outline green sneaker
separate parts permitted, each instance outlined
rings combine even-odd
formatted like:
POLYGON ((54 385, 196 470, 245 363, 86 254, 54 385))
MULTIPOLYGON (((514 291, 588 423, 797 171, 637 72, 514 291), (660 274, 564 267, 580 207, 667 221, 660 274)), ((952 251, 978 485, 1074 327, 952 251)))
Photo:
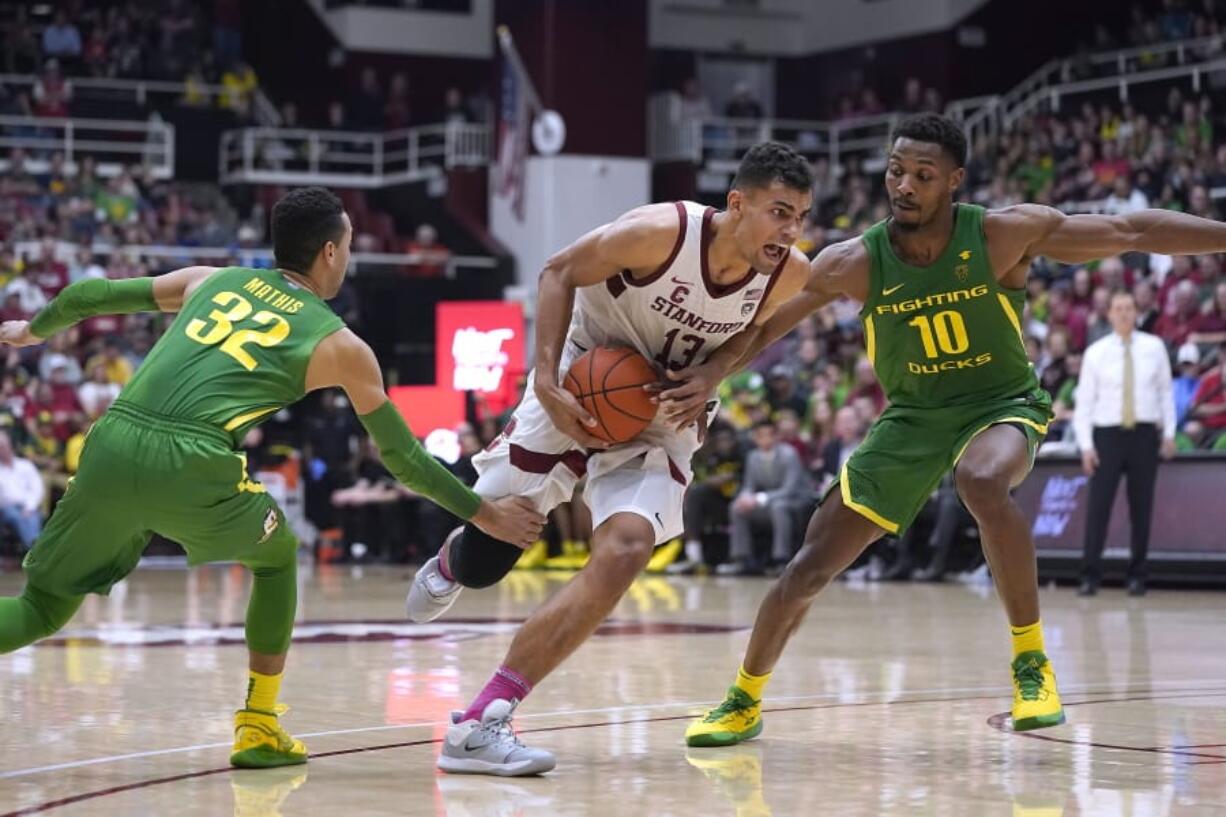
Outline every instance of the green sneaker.
POLYGON ((685 734, 686 744, 691 747, 718 747, 734 745, 758 736, 762 732, 761 701, 754 700, 737 686, 731 686, 723 702, 689 724, 685 734))

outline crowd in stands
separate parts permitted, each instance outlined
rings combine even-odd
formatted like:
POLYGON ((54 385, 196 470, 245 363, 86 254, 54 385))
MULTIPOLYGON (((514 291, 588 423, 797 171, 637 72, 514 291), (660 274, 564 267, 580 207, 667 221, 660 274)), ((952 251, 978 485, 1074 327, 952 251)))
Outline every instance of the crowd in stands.
POLYGON ((129 0, 123 3, 77 1, 55 5, 27 3, 6 4, 0 24, 4 73, 38 75, 34 86, 0 84, 0 114, 60 117, 69 115, 74 97, 73 78, 170 81, 184 83, 180 103, 191 107, 215 107, 231 111, 240 121, 248 121, 258 81, 252 67, 243 61, 238 0, 214 0, 210 3, 195 3, 188 0, 129 0), (209 87, 220 87, 220 92, 209 92, 209 87))

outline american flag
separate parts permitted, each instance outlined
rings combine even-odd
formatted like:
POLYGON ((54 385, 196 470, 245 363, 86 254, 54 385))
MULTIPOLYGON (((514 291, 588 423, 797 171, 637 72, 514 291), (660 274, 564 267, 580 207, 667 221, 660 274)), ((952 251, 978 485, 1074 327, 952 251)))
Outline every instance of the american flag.
POLYGON ((522 221, 524 217, 525 182, 532 114, 530 90, 526 85, 530 80, 526 77, 518 60, 503 50, 501 62, 501 97, 498 127, 498 151, 495 170, 496 190, 497 196, 511 196, 512 210, 517 220, 522 221))

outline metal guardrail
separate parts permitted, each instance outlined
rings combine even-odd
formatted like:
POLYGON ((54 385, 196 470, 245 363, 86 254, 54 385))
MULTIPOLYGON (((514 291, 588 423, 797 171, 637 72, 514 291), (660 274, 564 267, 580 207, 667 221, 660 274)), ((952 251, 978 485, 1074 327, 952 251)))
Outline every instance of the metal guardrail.
MULTIPOLYGON (((225 247, 201 247, 170 245, 141 245, 90 248, 94 254, 104 256, 120 254, 135 259, 177 260, 187 265, 204 261, 237 262, 247 264, 259 263, 271 266, 273 251, 269 248, 225 247)), ((355 252, 351 255, 352 274, 357 270, 372 267, 398 267, 422 263, 433 263, 435 259, 424 253, 397 253, 355 252)), ((493 269, 499 264, 498 259, 486 256, 455 255, 448 258, 445 264, 445 277, 453 278, 461 269, 493 269)), ((16 243, 15 252, 33 254, 41 251, 41 240, 16 243)))
POLYGON ((764 119, 757 120, 720 117, 688 117, 683 114, 680 96, 673 91, 655 94, 648 102, 649 156, 654 162, 685 161, 706 165, 712 169, 724 169, 725 164, 734 167, 739 156, 752 145, 765 140, 776 140, 790 143, 811 160, 826 158, 836 167, 848 156, 879 153, 902 114, 895 113, 862 117, 834 122, 810 120, 764 119))
POLYGON ((491 156, 491 139, 489 125, 446 123, 381 133, 272 128, 245 128, 224 132, 219 144, 219 178, 222 183, 305 184, 359 188, 375 188, 439 176, 446 168, 486 166, 491 156))
POLYGON ((962 121, 972 143, 983 137, 995 137, 1001 126, 1017 121, 1019 109, 1027 111, 1054 92, 1063 89, 1064 94, 1098 90, 1117 86, 1121 88, 1121 100, 1127 100, 1127 85, 1142 81, 1154 81, 1192 74, 1195 65, 1211 62, 1226 49, 1226 37, 1212 36, 1100 52, 1049 61, 1005 94, 952 102, 946 112, 962 121), (1188 74, 1175 73, 1142 80, 1160 70, 1175 71, 1181 67, 1189 69, 1188 74), (1096 76, 1076 81, 1073 76, 1082 70, 1088 70, 1096 76), (1080 86, 1084 83, 1101 83, 1093 86, 1080 86))
MULTIPOLYGON (((147 105, 151 97, 169 96, 181 99, 189 92, 189 85, 181 82, 154 80, 135 80, 85 77, 64 77, 73 89, 74 98, 107 102, 126 101, 142 106, 147 105)), ((256 122, 264 126, 277 126, 282 122, 279 110, 258 86, 252 94, 252 111, 256 122)), ((190 87, 191 92, 202 94, 207 105, 215 107, 219 105, 219 101, 229 94, 223 85, 198 84, 190 87)), ((0 74, 0 84, 15 87, 33 87, 40 77, 34 75, 0 74)))
POLYGON ((164 179, 173 176, 175 151, 174 126, 162 121, 133 121, 93 119, 69 119, 17 116, 0 116, 0 168, 7 169, 9 150, 20 148, 30 155, 62 153, 69 167, 74 169, 80 156, 89 155, 95 159, 99 175, 110 177, 132 164, 148 166, 155 178, 164 179))

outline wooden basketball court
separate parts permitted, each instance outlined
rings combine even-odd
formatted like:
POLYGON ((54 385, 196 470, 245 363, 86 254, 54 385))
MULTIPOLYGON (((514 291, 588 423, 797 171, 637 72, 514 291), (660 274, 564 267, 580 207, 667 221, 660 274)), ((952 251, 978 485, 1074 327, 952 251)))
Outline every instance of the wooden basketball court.
MULTIPOLYGON (((720 697, 735 671, 765 580, 642 578, 603 630, 526 701, 517 722, 525 740, 555 751, 560 766, 544 778, 507 780, 440 775, 432 765, 448 710, 463 705, 499 661, 517 623, 565 578, 518 572, 494 590, 466 593, 447 620, 414 626, 403 621, 406 568, 303 568, 300 620, 283 693, 287 728, 306 741, 314 757, 306 767, 240 772, 227 768, 231 711, 242 701, 246 654, 241 642, 247 591, 245 573, 232 568, 140 570, 110 598, 91 598, 61 638, 0 658, 5 728, 0 743, 0 814, 367 815, 850 815, 1187 817, 1226 814, 1226 610, 1221 595, 1159 591, 1137 600, 1112 590, 1085 600, 1064 589, 1043 591, 1045 629, 1068 709, 1068 725, 1023 735, 1008 731, 1007 630, 988 586, 836 584, 821 598, 772 680, 763 738, 729 750, 686 750, 681 737, 687 717, 720 697)), ((0 576, 0 592, 17 592, 20 576, 0 576)))

